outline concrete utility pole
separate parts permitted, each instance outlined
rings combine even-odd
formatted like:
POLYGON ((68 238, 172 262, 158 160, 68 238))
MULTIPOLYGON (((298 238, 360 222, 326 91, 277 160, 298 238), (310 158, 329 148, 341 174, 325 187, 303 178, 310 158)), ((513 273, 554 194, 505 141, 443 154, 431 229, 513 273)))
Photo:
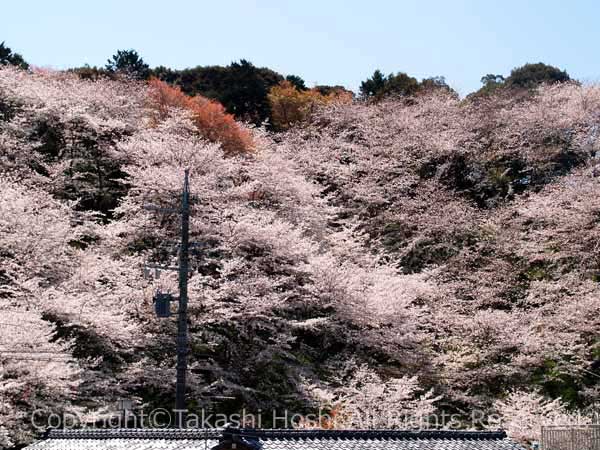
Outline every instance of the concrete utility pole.
MULTIPOLYGON (((157 279, 161 270, 175 270, 179 272, 178 325, 176 344, 177 359, 176 368, 176 398, 175 405, 176 427, 185 428, 187 359, 188 355, 188 334, 187 317, 188 295, 189 255, 189 218, 190 214, 189 203, 189 170, 185 169, 185 173, 182 197, 181 207, 176 209, 168 208, 162 208, 150 205, 143 206, 146 210, 168 213, 181 213, 181 241, 179 245, 179 263, 176 267, 151 263, 144 266, 144 276, 149 278, 151 269, 153 270, 157 279)), ((170 294, 157 290, 154 297, 155 311, 158 317, 163 318, 170 317, 170 302, 174 297, 170 294)), ((192 244, 198 246, 200 244, 192 244)))
POLYGON ((186 168, 182 198, 181 221, 181 243, 179 257, 179 296, 178 319, 177 350, 176 381, 176 394, 177 428, 185 428, 185 419, 186 401, 185 397, 186 389, 188 338, 187 313, 188 297, 188 276, 189 254, 189 182, 188 178, 189 172, 186 168))

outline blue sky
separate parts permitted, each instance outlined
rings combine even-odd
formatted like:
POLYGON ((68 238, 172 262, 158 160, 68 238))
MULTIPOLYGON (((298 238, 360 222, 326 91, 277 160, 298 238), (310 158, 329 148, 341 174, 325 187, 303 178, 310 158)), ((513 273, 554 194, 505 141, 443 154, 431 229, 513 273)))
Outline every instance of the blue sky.
POLYGON ((340 84, 355 90, 377 67, 386 73, 403 71, 419 78, 443 74, 452 86, 464 95, 478 88, 481 76, 487 73, 509 74, 511 68, 525 63, 542 61, 567 70, 573 77, 587 81, 600 81, 600 1, 523 0, 483 1, 468 0, 440 1, 307 0, 299 1, 186 0, 146 1, 129 0, 76 1, 58 0, 4 0, 2 6, 0 38, 34 65, 61 68, 83 65, 103 65, 116 49, 135 48, 151 66, 162 65, 179 68, 201 65, 227 64, 244 57, 259 66, 267 66, 285 74, 298 74, 309 84, 340 84))

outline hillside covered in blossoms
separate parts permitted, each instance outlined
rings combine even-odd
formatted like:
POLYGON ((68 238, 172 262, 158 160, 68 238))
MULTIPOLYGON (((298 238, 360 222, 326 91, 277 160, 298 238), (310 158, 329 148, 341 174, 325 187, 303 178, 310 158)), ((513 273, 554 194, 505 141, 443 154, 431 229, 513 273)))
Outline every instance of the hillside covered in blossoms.
POLYGON ((189 167, 192 197, 191 240, 203 244, 191 252, 189 320, 190 334, 189 409, 220 412, 286 410, 306 415, 324 404, 346 428, 389 427, 384 414, 392 409, 406 417, 423 417, 446 412, 456 415, 462 427, 472 427, 472 410, 486 417, 476 426, 497 428, 490 416, 502 417, 504 427, 520 440, 537 437, 527 425, 553 415, 567 420, 580 412, 584 417, 600 396, 600 86, 568 82, 462 99, 447 89, 432 89, 399 98, 387 97, 379 101, 352 100, 347 94, 305 93, 311 111, 303 110, 303 120, 278 131, 237 121, 216 101, 189 95, 154 78, 151 82, 102 77, 86 79, 74 73, 0 67, 0 447, 32 440, 31 411, 75 411, 91 420, 113 412, 118 398, 132 398, 149 407, 173 407, 176 321, 156 317, 152 301, 155 290, 177 292, 177 273, 167 271, 144 278, 145 263, 174 264, 178 252, 179 214, 144 210, 147 203, 170 209, 179 205, 184 169, 189 167))

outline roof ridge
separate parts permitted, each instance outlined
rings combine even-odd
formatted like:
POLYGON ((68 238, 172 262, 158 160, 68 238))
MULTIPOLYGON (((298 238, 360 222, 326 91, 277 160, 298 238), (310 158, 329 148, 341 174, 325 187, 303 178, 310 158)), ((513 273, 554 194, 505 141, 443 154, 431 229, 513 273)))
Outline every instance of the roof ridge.
POLYGON ((324 439, 374 439, 379 440, 402 439, 443 439, 496 440, 508 438, 504 430, 493 431, 475 431, 453 430, 333 430, 311 429, 264 429, 242 428, 228 428, 223 431, 223 435, 238 436, 243 438, 258 439, 315 439, 319 438, 324 439))
POLYGON ((92 428, 74 429, 55 429, 48 430, 47 434, 47 438, 52 439, 170 439, 174 440, 185 439, 209 439, 220 438, 222 435, 222 429, 203 429, 199 428, 189 429, 176 429, 172 428, 158 429, 121 428, 117 429, 98 429, 92 428))
POLYGON ((49 429, 46 436, 50 439, 167 439, 175 440, 192 439, 200 440, 228 438, 232 437, 253 440, 270 440, 331 439, 341 440, 358 439, 387 440, 416 440, 420 439, 435 440, 453 439, 468 440, 498 440, 507 438, 505 431, 425 430, 336 430, 310 429, 263 429, 229 427, 225 429, 209 428, 200 428, 178 429, 173 428, 157 429, 140 429, 136 428, 106 429, 85 428, 81 429, 49 429))

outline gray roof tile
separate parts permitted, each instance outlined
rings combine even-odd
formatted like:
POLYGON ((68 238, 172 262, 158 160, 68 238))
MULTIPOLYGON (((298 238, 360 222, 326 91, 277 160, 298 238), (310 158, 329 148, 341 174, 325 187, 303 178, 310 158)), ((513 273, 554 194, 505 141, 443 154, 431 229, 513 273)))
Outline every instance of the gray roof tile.
POLYGON ((25 448, 33 450, 157 450, 209 450, 218 444, 221 434, 221 430, 212 430, 194 429, 186 430, 166 429, 162 430, 142 429, 85 430, 51 430, 45 439, 25 448))
POLYGON ((250 447, 265 450, 417 450, 523 450, 521 446, 507 438, 504 432, 473 432, 451 431, 397 431, 393 430, 371 431, 337 430, 245 430, 229 429, 224 431, 224 439, 228 440, 247 443, 250 447))
POLYGON ((25 448, 33 450, 204 450, 209 450, 218 444, 218 440, 176 440, 154 439, 131 439, 124 438, 120 439, 47 439, 34 444, 25 448))
POLYGON ((200 450, 208 450, 215 447, 228 448, 230 443, 236 443, 238 449, 275 450, 524 450, 520 445, 508 439, 503 432, 418 431, 397 431, 393 430, 371 431, 336 430, 262 430, 229 428, 225 430, 206 430, 198 429, 176 430, 131 430, 51 430, 45 439, 26 448, 32 450, 200 450))

